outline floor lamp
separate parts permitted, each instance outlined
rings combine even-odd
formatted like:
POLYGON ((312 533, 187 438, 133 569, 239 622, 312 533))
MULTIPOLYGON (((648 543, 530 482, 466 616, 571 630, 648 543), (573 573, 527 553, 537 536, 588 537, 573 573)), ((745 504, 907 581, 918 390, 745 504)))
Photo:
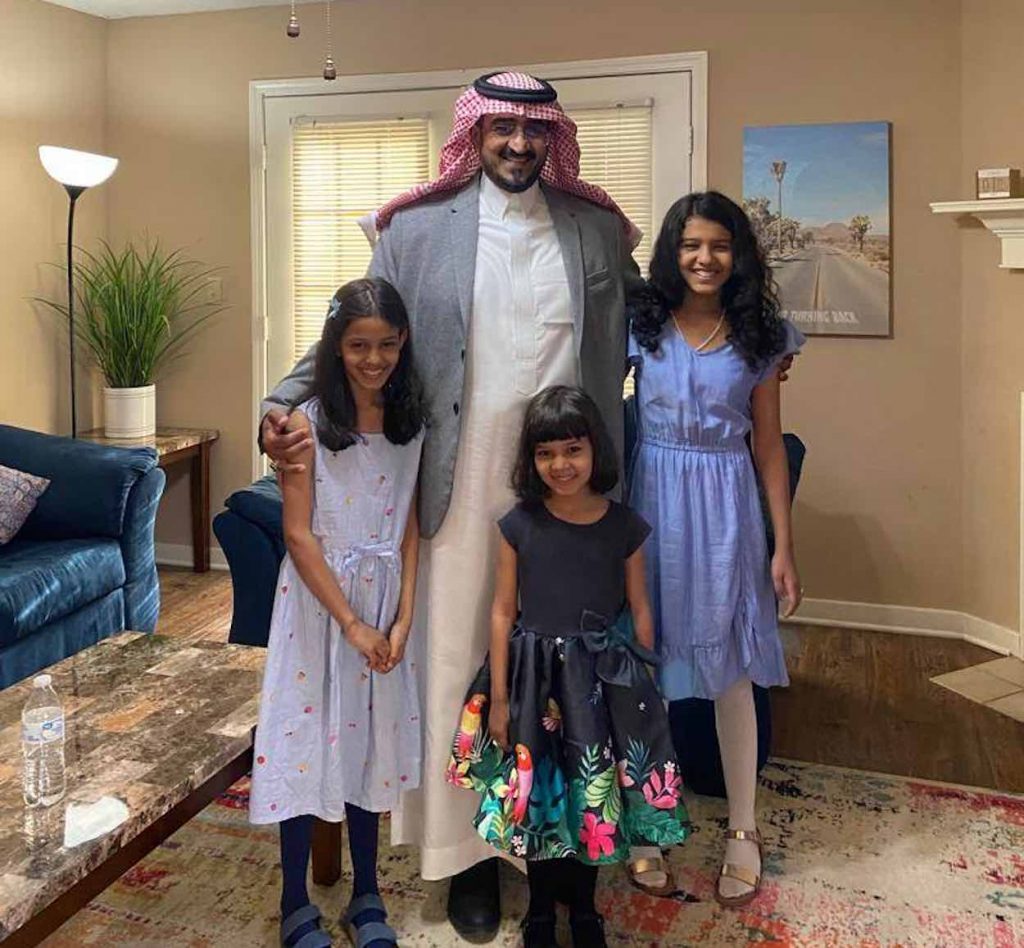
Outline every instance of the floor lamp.
POLYGON ((70 373, 71 437, 77 437, 77 423, 75 377, 74 287, 72 254, 74 210, 77 199, 87 188, 101 184, 112 175, 118 164, 119 159, 75 150, 45 145, 39 147, 39 158, 46 172, 55 180, 63 185, 69 197, 69 205, 67 235, 67 280, 70 362, 70 373))

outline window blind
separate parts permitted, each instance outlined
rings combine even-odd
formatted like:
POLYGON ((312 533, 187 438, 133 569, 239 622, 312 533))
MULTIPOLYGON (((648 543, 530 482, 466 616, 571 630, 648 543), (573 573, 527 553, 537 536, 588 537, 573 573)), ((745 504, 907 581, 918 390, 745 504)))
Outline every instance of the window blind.
MULTIPOLYGON (((605 189, 629 218, 643 233, 643 238, 632 253, 642 272, 646 275, 653 238, 653 155, 652 108, 649 104, 571 110, 570 115, 577 124, 581 155, 581 177, 605 189)), ((624 382, 624 395, 629 396, 635 392, 632 368, 624 382)))
POLYGON ((414 118, 372 121, 296 122, 292 133, 292 213, 294 290, 293 299, 293 346, 296 360, 320 338, 328 302, 339 285, 365 275, 373 251, 356 221, 398 194, 430 177, 428 120, 414 118))
POLYGON ((581 177, 605 189, 634 223, 644 232, 643 240, 632 253, 645 273, 652 243, 653 212, 652 107, 648 104, 599 108, 573 110, 569 113, 577 124, 581 156, 581 177))

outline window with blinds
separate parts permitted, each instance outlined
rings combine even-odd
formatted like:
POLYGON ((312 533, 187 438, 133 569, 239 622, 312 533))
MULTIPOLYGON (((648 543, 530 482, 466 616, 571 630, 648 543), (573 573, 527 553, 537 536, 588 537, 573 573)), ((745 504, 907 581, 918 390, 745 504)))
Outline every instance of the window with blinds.
POLYGON ((643 233, 643 239, 632 254, 643 269, 649 261, 653 223, 652 108, 650 104, 571 110, 569 114, 577 124, 581 158, 581 177, 605 189, 643 233))
POLYGON ((293 125, 292 148, 293 310, 293 355, 298 360, 320 337, 328 302, 339 285, 365 275, 373 250, 356 221, 403 191, 429 179, 430 167, 428 120, 405 118, 373 121, 320 122, 298 121, 293 125))

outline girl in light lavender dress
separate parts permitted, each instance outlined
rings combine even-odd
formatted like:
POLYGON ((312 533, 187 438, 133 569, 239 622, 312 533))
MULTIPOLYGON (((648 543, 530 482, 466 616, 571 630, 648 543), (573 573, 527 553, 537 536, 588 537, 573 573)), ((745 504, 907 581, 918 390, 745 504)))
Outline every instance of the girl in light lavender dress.
POLYGON ((317 352, 313 398, 291 413, 288 429, 309 432, 309 445, 301 461, 306 470, 282 473, 283 521, 288 554, 282 563, 274 606, 256 738, 250 809, 252 823, 280 823, 283 883, 281 943, 292 948, 329 948, 331 943, 305 890, 313 817, 347 822, 354 875, 352 900, 342 919, 359 947, 381 948, 398 943, 377 890, 378 813, 394 809, 402 792, 419 786, 421 754, 418 698, 414 659, 405 653, 412 620, 418 545, 414 499, 425 415, 412 365, 407 314, 398 293, 385 280, 371 279, 346 284, 335 295, 317 352))
POLYGON ((778 363, 801 347, 803 336, 780 316, 770 277, 746 214, 733 202, 715 191, 683 197, 669 210, 654 248, 646 291, 631 302, 630 358, 635 367, 638 437, 633 462, 630 503, 653 527, 647 562, 661 663, 659 682, 668 701, 692 697, 713 698, 729 806, 725 861, 714 893, 723 905, 738 906, 753 900, 760 886, 761 845, 754 821, 757 734, 751 682, 765 687, 789 684, 777 622, 777 600, 784 600, 787 615, 797 608, 802 594, 793 552, 787 463, 781 432, 778 363), (775 555, 769 560, 751 452, 766 491, 776 542, 775 555))

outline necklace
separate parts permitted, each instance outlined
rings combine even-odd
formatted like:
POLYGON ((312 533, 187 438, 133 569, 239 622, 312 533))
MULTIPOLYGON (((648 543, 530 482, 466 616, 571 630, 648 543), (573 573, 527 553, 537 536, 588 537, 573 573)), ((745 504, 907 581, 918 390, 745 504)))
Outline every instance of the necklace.
MULTIPOLYGON (((696 353, 702 352, 716 337, 720 331, 725 321, 725 314, 723 309, 715 326, 710 334, 698 345, 690 348, 696 353)), ((676 315, 672 314, 673 325, 682 340, 689 346, 690 346, 680 327, 676 315)))

